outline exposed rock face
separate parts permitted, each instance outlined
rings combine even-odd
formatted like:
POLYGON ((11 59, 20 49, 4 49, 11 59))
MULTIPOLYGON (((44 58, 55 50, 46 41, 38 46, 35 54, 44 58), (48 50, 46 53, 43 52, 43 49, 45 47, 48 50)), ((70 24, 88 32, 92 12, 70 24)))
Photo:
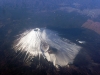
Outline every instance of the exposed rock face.
POLYGON ((95 22, 91 20, 87 20, 87 22, 86 22, 81 26, 83 27, 94 31, 99 34, 100 34, 100 22, 95 22))

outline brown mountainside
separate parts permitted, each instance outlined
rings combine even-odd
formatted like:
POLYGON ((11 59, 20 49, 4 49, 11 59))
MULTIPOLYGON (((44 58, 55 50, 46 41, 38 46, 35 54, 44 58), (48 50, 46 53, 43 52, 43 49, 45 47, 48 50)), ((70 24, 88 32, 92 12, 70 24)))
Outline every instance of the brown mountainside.
POLYGON ((83 27, 94 31, 99 34, 100 34, 100 22, 95 22, 91 20, 87 20, 82 26, 83 27))

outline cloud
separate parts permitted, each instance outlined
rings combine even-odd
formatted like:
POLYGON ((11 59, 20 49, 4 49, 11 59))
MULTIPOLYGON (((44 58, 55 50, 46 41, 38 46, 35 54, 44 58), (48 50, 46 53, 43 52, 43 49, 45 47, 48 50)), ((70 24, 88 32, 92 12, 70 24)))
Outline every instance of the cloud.
POLYGON ((69 13, 74 12, 76 12, 82 15, 84 15, 88 16, 92 18, 98 18, 96 17, 100 16, 100 9, 85 9, 81 10, 76 8, 70 7, 60 7, 59 11, 60 10, 63 10, 69 12, 69 13))

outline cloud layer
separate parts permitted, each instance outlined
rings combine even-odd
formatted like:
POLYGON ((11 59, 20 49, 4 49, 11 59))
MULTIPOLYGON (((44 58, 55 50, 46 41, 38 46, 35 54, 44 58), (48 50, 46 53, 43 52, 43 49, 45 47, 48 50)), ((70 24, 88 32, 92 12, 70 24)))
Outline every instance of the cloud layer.
POLYGON ((60 10, 62 10, 66 11, 70 13, 72 12, 76 12, 82 15, 84 15, 88 16, 92 18, 98 18, 96 17, 100 16, 100 9, 85 9, 81 10, 76 8, 70 7, 60 7, 60 10))

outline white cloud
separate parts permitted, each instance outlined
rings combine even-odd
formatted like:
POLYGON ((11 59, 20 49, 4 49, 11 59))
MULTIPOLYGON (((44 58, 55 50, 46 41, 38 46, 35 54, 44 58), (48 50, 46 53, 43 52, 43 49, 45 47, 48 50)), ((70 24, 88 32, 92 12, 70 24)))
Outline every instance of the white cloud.
POLYGON ((96 17, 100 16, 100 9, 85 9, 81 10, 76 8, 70 7, 60 7, 60 10, 62 10, 66 11, 70 13, 71 12, 76 12, 80 14, 88 16, 92 18, 98 18, 96 17))

